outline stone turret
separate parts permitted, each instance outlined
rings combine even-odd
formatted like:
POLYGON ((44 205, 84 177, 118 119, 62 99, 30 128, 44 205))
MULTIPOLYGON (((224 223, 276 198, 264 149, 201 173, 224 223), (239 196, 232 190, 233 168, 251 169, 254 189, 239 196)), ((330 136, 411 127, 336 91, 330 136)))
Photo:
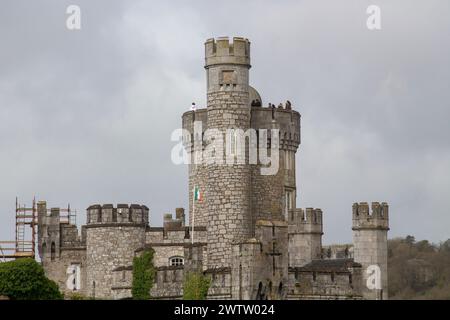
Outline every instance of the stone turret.
POLYGON ((297 209, 290 211, 288 222, 289 244, 289 267, 300 267, 310 262, 314 259, 321 259, 322 240, 323 230, 322 209, 305 208, 307 210, 297 209))
MULTIPOLYGON (((208 253, 208 266, 215 267, 225 267, 230 265, 232 250, 232 243, 246 240, 251 237, 252 231, 251 224, 252 220, 251 211, 251 170, 248 161, 248 152, 242 154, 244 164, 231 165, 214 162, 207 165, 208 171, 205 196, 208 215, 207 227, 208 253)), ((205 44, 207 83, 207 125, 209 130, 215 130, 225 135, 228 129, 239 129, 245 131, 250 128, 251 110, 249 103, 250 42, 246 39, 240 38, 234 38, 231 44, 228 38, 218 38, 217 40, 211 39, 207 40, 205 44)), ((224 141, 215 141, 213 152, 204 154, 207 162, 212 157, 218 159, 217 155, 225 155, 226 146, 224 141)), ((209 136, 205 132, 206 148, 212 143, 209 136)), ((248 150, 248 144, 244 150, 248 150)))
POLYGON ((245 92, 249 93, 249 83, 250 55, 250 43, 247 39, 236 37, 233 38, 233 42, 230 42, 228 37, 222 37, 215 39, 208 39, 205 44, 205 68, 207 71, 207 93, 225 90, 229 90, 245 92))
POLYGON ((372 202, 372 211, 369 210, 369 206, 367 202, 353 203, 353 233, 354 255, 354 260, 362 265, 363 271, 363 296, 367 299, 388 299, 387 257, 387 233, 389 229, 389 222, 388 203, 384 203, 372 202))
POLYGON ((111 204, 100 205, 96 204, 87 208, 86 243, 86 291, 87 295, 98 298, 111 297, 116 297, 113 284, 114 278, 114 270, 120 267, 129 266, 133 259, 135 249, 145 246, 145 232, 148 225, 149 218, 148 209, 146 206, 134 204, 129 205, 125 204, 120 204, 115 207, 111 204))

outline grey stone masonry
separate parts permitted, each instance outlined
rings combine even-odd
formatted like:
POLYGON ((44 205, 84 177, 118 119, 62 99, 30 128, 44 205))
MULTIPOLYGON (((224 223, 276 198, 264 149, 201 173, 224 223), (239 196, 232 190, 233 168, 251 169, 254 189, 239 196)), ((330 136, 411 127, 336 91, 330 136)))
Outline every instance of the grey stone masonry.
POLYGON ((87 223, 81 227, 80 234, 76 225, 65 219, 64 212, 57 208, 48 210, 45 202, 38 202, 38 250, 47 276, 56 282, 66 295, 75 292, 99 299, 127 299, 132 297, 133 258, 151 247, 154 251, 153 262, 156 271, 155 281, 150 292, 152 299, 182 299, 184 281, 190 272, 201 272, 212 280, 206 299, 387 299, 387 233, 389 229, 388 204, 373 202, 371 212, 366 202, 353 204, 353 244, 322 246, 323 214, 320 208, 297 209, 296 154, 301 142, 301 115, 290 102, 271 101, 264 105, 260 93, 249 84, 250 56, 250 41, 242 37, 207 39, 204 45, 207 98, 206 107, 185 112, 182 116, 182 143, 189 158, 188 209, 189 222, 183 208, 176 208, 175 214, 165 213, 162 226, 149 226, 149 207, 135 204, 96 204, 87 208, 87 223), (202 198, 194 202, 194 191, 198 187, 202 198))
MULTIPOLYGON (((222 165, 213 163, 208 165, 207 192, 205 196, 209 213, 208 226, 208 266, 224 267, 229 266, 231 255, 231 243, 238 241, 243 241, 251 236, 251 169, 249 164, 222 165)), ((245 130, 249 128, 250 110, 248 103, 248 92, 217 92, 208 94, 208 128, 216 128, 223 131, 229 128, 237 128, 245 130)))
POLYGON ((387 252, 387 233, 389 229, 389 216, 387 203, 372 202, 372 211, 370 212, 368 203, 362 202, 353 204, 353 232, 354 260, 362 265, 363 291, 363 295, 365 299, 388 299, 387 252), (381 278, 379 286, 377 283, 377 277, 381 278), (373 284, 368 286, 368 279, 373 284), (380 271, 379 275, 377 270, 380 271))
POLYGON ((315 259, 321 258, 323 229, 322 214, 321 209, 306 208, 306 211, 302 209, 297 209, 290 211, 289 218, 289 265, 293 267, 299 267, 315 259))
MULTIPOLYGON (((135 249, 145 246, 146 235, 145 233, 148 221, 148 207, 134 204, 129 206, 121 204, 116 207, 107 204, 102 206, 98 205, 90 206, 87 210, 86 241, 86 264, 87 268, 86 291, 87 295, 97 298, 110 298, 118 294, 112 291, 112 287, 116 287, 114 283, 114 270, 117 268, 131 265, 134 257, 135 249)), ((128 297, 131 297, 131 290, 128 290, 128 297)), ((125 293, 121 292, 119 297, 124 297, 125 293)))
MULTIPOLYGON (((218 159, 217 155, 221 155, 225 163, 225 136, 227 129, 241 129, 245 132, 250 126, 250 115, 248 75, 250 66, 249 41, 241 38, 234 38, 233 44, 229 42, 228 38, 220 38, 216 41, 210 39, 205 43, 207 80, 207 113, 208 129, 218 130, 224 137, 223 141, 212 141, 206 133, 206 145, 214 143, 215 148, 206 154, 207 167, 206 200, 209 215, 207 224, 208 242, 208 267, 225 267, 230 265, 231 257, 231 243, 239 241, 243 241, 251 237, 251 169, 248 163, 248 150, 244 156, 244 164, 227 165, 208 160, 218 159)), ((245 149, 249 150, 247 144, 245 149)))

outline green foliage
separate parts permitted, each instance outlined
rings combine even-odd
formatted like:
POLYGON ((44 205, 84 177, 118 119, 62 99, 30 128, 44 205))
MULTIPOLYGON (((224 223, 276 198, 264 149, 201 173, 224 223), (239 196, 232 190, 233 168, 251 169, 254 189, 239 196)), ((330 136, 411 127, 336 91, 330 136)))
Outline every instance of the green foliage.
POLYGON ((431 244, 427 240, 417 241, 412 235, 405 238, 392 239, 388 241, 389 256, 388 260, 389 294, 390 299, 450 299, 450 251, 448 248, 450 239, 439 245, 431 244))
POLYGON ((72 294, 68 294, 65 298, 69 300, 85 300, 89 299, 85 296, 79 293, 70 293, 72 294))
POLYGON ((205 300, 210 286, 210 278, 198 272, 190 272, 186 277, 184 282, 183 295, 183 300, 205 300))
POLYGON ((153 263, 154 251, 152 248, 143 252, 141 256, 135 257, 133 260, 133 270, 132 293, 133 299, 138 300, 147 300, 151 298, 150 291, 153 285, 156 273, 155 268, 153 263))
POLYGON ((63 298, 56 283, 50 280, 46 277, 42 266, 33 259, 28 258, 2 263, 0 263, 0 295, 8 296, 10 299, 17 300, 58 300, 63 298))

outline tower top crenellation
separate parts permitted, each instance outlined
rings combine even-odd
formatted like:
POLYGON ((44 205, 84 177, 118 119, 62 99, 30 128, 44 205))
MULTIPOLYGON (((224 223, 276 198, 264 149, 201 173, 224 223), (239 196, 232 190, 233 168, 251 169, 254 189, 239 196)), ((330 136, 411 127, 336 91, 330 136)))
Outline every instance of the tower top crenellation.
POLYGON ((380 203, 378 202, 371 202, 371 211, 367 202, 361 202, 359 203, 354 203, 352 207, 353 215, 353 229, 389 229, 389 205, 385 202, 380 203))
POLYGON ((317 208, 306 208, 306 210, 300 209, 302 208, 298 208, 290 211, 288 217, 289 233, 323 233, 323 213, 321 209, 317 208))
POLYGON ((132 204, 131 205, 125 204, 119 204, 115 207, 111 204, 95 204, 87 207, 87 225, 106 224, 117 223, 121 223, 148 224, 149 220, 149 209, 146 205, 132 204))
POLYGON ((250 67, 250 42, 248 39, 240 37, 234 37, 231 43, 228 37, 219 37, 215 39, 213 38, 208 39, 205 43, 205 68, 209 68, 210 66, 227 64, 234 65, 245 65, 250 67))

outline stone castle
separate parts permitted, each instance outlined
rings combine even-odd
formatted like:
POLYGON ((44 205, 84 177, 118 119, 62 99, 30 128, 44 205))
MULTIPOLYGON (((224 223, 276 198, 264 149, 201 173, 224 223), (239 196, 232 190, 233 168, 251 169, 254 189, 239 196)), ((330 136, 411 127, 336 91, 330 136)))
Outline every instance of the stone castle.
MULTIPOLYGON (((371 206, 364 202, 353 204, 353 244, 322 247, 323 214, 321 209, 311 208, 301 209, 296 207, 296 180, 295 155, 300 144, 300 115, 290 104, 264 107, 259 93, 249 85, 250 55, 250 42, 243 38, 208 39, 205 44, 205 66, 207 78, 207 108, 185 112, 182 117, 184 132, 193 132, 196 124, 201 123, 202 137, 191 134, 183 136, 183 143, 191 159, 196 156, 197 149, 206 150, 210 141, 202 139, 209 128, 221 130, 234 129, 278 129, 279 137, 268 135, 267 144, 279 144, 279 168, 276 174, 261 175, 262 164, 238 163, 231 165, 210 162, 189 164, 189 225, 186 224, 184 208, 177 208, 174 217, 170 214, 164 215, 163 227, 149 226, 149 207, 135 204, 101 205, 96 204, 87 208, 87 222, 79 231, 76 225, 62 219, 59 208, 48 209, 45 201, 38 202, 38 236, 40 257, 48 277, 56 281, 65 293, 77 292, 90 297, 112 299, 125 299, 131 297, 133 258, 149 247, 155 251, 154 262, 157 272, 151 295, 155 299, 180 299, 183 295, 183 280, 189 272, 201 272, 212 279, 207 299, 387 299, 387 238, 389 216, 387 204, 374 202, 371 206), (192 191, 196 188, 202 190, 202 201, 196 201, 192 191)), ((222 141, 219 147, 227 148, 222 141)))

